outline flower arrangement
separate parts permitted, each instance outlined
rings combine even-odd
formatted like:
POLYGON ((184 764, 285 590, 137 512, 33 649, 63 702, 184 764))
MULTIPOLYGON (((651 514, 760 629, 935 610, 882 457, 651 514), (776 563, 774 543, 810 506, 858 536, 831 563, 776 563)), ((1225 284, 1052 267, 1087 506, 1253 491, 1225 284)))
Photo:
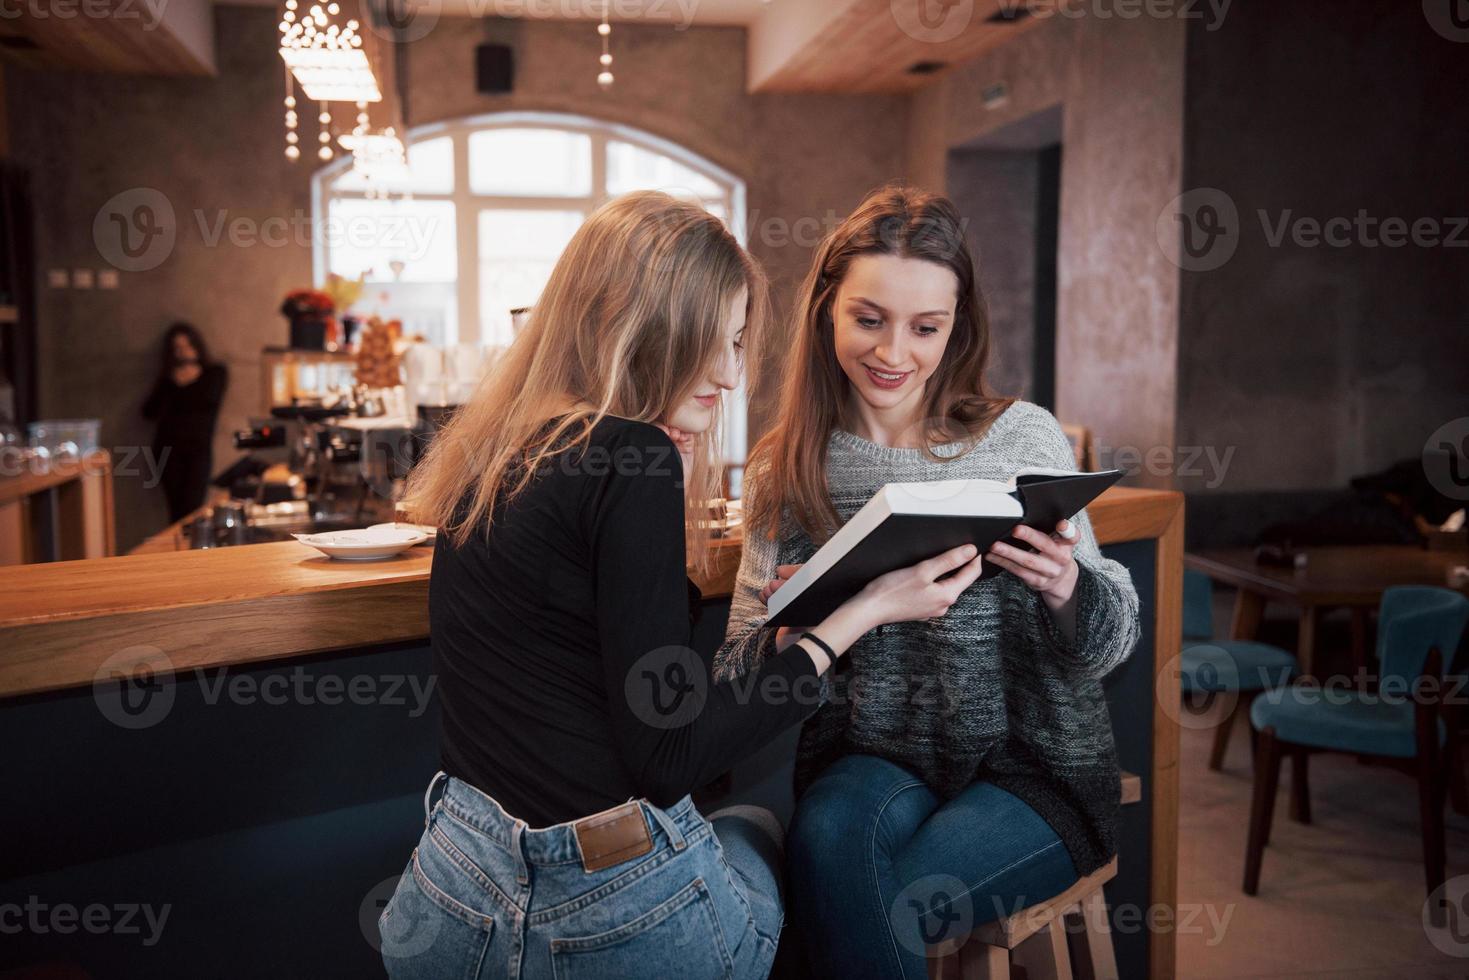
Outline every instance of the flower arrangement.
POLYGON ((355 281, 333 273, 328 276, 327 281, 321 292, 333 302, 335 310, 339 312, 344 312, 354 305, 362 296, 364 285, 364 276, 360 275, 355 281))
POLYGON ((282 303, 280 313, 293 320, 304 317, 313 318, 322 318, 330 316, 336 308, 335 303, 331 296, 322 291, 307 289, 297 289, 288 293, 282 303))
POLYGON ((290 322, 290 347, 298 349, 319 350, 334 349, 339 341, 340 327, 333 316, 335 305, 331 297, 324 292, 310 289, 299 289, 288 292, 279 310, 290 322))

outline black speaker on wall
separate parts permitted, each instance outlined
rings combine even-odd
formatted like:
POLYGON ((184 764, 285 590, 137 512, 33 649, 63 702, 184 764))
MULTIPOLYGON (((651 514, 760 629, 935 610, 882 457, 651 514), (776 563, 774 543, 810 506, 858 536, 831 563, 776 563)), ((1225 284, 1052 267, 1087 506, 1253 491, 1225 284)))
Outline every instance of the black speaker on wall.
POLYGON ((511 92, 513 88, 513 49, 507 45, 497 44, 481 44, 476 49, 476 81, 477 91, 483 94, 503 94, 511 92))

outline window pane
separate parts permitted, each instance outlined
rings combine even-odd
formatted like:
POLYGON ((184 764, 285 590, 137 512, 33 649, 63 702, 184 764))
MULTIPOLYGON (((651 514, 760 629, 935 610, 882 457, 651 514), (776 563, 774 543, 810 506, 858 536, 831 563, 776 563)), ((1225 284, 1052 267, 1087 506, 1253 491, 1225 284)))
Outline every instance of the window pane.
POLYGON ((476 194, 573 197, 591 195, 591 138, 586 134, 545 129, 493 129, 470 134, 468 146, 471 190, 476 194))
POLYGON ((453 189, 453 147, 451 138, 446 136, 411 144, 407 148, 408 175, 395 179, 377 179, 370 182, 350 169, 330 183, 334 190, 358 191, 375 190, 396 193, 451 193, 453 189))
POLYGON ((414 200, 371 200, 346 198, 330 200, 327 225, 317 232, 324 237, 329 271, 353 279, 365 273, 369 282, 428 282, 451 283, 456 281, 455 209, 452 201, 414 200))
POLYGON ((607 192, 614 196, 642 189, 662 190, 680 197, 695 198, 723 198, 727 191, 711 178, 669 157, 651 150, 621 141, 608 141, 607 146, 607 192))
POLYGON ((404 337, 424 336, 428 343, 436 347, 454 343, 458 339, 457 318, 457 294, 455 283, 411 282, 368 283, 354 310, 363 316, 377 315, 386 320, 397 319, 402 322, 404 337))
POLYGON ((485 344, 507 345, 512 338, 510 309, 535 305, 557 259, 585 216, 582 211, 489 209, 479 212, 479 243, 480 261, 479 278, 481 337, 485 344))

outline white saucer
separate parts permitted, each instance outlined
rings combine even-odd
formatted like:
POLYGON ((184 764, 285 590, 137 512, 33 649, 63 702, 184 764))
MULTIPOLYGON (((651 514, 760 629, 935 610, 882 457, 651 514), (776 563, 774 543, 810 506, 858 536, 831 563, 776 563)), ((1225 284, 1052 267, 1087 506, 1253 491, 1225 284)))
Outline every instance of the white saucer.
POLYGON ((374 531, 383 529, 412 531, 420 533, 426 536, 425 543, 432 543, 436 537, 437 527, 430 525, 415 524, 403 522, 389 522, 370 526, 367 530, 374 531))
POLYGON ((357 530, 334 531, 314 534, 294 534, 294 538, 334 559, 362 561, 379 560, 392 557, 427 540, 422 532, 388 526, 357 530))

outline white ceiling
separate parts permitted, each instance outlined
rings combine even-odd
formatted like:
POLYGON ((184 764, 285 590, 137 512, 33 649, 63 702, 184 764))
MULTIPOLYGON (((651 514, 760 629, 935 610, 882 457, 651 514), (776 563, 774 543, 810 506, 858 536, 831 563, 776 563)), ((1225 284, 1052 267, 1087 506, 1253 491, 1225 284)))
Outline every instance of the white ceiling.
MULTIPOLYGON (((777 5, 822 5, 830 0, 606 0, 610 20, 676 24, 680 26, 699 25, 749 25, 766 10, 777 5)), ((443 16, 500 16, 548 19, 596 20, 601 18, 604 0, 408 0, 414 6, 437 7, 443 16)), ((256 6, 279 6, 279 0, 215 0, 220 3, 256 6)))

